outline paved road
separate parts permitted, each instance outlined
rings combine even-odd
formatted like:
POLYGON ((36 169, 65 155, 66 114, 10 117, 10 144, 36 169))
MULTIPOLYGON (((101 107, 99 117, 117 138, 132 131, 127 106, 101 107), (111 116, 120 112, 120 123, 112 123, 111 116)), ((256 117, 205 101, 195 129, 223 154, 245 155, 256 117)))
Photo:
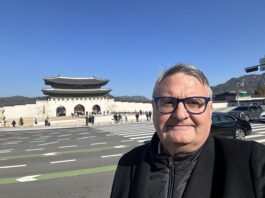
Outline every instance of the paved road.
MULTIPOLYGON (((150 122, 130 125, 120 125, 102 126, 94 128, 51 129, 4 131, 0 131, 0 184, 1 198, 26 198, 35 197, 42 198, 51 197, 55 198, 60 197, 89 197, 98 198, 109 197, 110 190, 117 162, 121 155, 136 146, 150 139, 154 131, 153 124, 150 122)), ((265 124, 259 123, 252 123, 253 132, 246 140, 253 140, 265 144, 265 124)))
MULTIPOLYGON (((106 132, 109 132, 123 137, 126 138, 131 141, 135 141, 141 143, 150 140, 154 132, 154 127, 152 123, 148 123, 135 125, 119 125, 115 127, 111 126, 104 126, 100 128, 102 130, 106 132)), ((252 134, 246 137, 246 140, 252 141, 251 140, 264 144, 265 144, 265 123, 261 123, 257 122, 255 123, 251 123, 252 130, 253 130, 252 134)))
POLYGON ((31 130, 21 131, 23 130, 14 131, 4 131, 0 132, 0 182, 1 198, 5 197, 12 198, 17 197, 21 198, 38 197, 93 197, 108 197, 115 168, 118 160, 121 155, 139 143, 135 142, 122 142, 125 138, 101 131, 100 129, 84 128, 75 128, 71 129, 31 130))

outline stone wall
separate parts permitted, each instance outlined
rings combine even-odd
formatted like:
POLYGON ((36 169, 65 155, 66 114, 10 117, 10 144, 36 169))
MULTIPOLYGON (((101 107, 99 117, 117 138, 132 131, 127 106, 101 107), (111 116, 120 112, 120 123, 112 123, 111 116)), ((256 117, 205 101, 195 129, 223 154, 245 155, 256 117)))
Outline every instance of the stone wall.
POLYGON ((101 98, 94 98, 93 100, 89 99, 79 99, 81 98, 75 99, 59 99, 55 98, 53 99, 38 101, 34 104, 19 105, 3 107, 5 111, 5 116, 8 121, 15 119, 19 119, 20 117, 27 118, 31 118, 41 120, 45 119, 47 117, 51 118, 52 117, 56 117, 56 109, 61 106, 65 107, 66 112, 66 116, 70 116, 74 111, 74 107, 80 104, 84 106, 86 112, 91 113, 94 105, 99 105, 102 115, 103 113, 124 112, 130 112, 141 111, 143 112, 148 111, 152 111, 152 107, 151 103, 147 103, 125 102, 118 102, 113 99, 101 98))
MULTIPOLYGON (((6 118, 7 123, 11 122, 13 119, 17 120, 21 117, 26 120, 28 120, 31 124, 35 118, 41 122, 47 117, 51 118, 56 117, 56 109, 61 106, 64 106, 66 110, 66 116, 70 116, 74 111, 74 107, 79 104, 83 105, 85 109, 85 112, 91 113, 94 105, 100 106, 102 115, 105 111, 105 114, 117 112, 126 112, 130 113, 142 111, 143 112, 148 111, 152 111, 152 104, 150 103, 123 102, 118 101, 114 101, 114 99, 99 98, 93 100, 87 99, 69 100, 63 99, 65 100, 47 100, 37 101, 36 104, 19 105, 4 107, 2 109, 6 118)), ((225 102, 221 103, 213 103, 214 110, 215 109, 225 108, 228 107, 228 103, 225 102)), ((0 115, 0 126, 4 125, 2 119, 3 115, 0 115)), ((2 111, 0 111, 0 114, 2 114, 2 111)))

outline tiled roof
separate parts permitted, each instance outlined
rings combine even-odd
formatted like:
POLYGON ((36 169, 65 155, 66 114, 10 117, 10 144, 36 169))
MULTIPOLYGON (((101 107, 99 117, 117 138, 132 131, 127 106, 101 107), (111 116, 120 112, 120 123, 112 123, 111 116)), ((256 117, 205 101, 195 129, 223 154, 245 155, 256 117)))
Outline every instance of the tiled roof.
POLYGON ((43 94, 52 96, 59 95, 73 95, 71 96, 80 95, 88 96, 99 95, 103 95, 107 94, 112 90, 110 89, 42 89, 43 94))
POLYGON ((93 77, 89 78, 78 78, 64 77, 58 76, 60 77, 50 77, 44 78, 45 84, 48 85, 54 84, 77 85, 98 85, 102 86, 108 83, 110 81, 106 79, 101 79, 93 77))

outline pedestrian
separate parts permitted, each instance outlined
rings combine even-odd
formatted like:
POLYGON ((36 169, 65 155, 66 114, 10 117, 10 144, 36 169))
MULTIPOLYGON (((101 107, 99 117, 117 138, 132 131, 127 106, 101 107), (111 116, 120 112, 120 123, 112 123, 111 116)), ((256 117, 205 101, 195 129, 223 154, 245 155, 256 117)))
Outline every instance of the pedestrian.
POLYGON ((92 114, 91 118, 91 122, 93 125, 95 121, 95 117, 94 114, 92 114))
POLYGON ((35 127, 38 123, 37 118, 35 117, 34 121, 35 127))
POLYGON ((49 118, 47 117, 45 120, 45 126, 50 126, 49 118))
POLYGON ((153 94, 153 120, 155 131, 150 143, 137 147, 125 154, 119 161, 112 188, 111 198, 121 198, 134 197, 141 198, 146 197, 159 198, 163 197, 190 198, 265 198, 265 146, 257 142, 215 137, 210 134, 212 110, 212 92, 207 79, 203 73, 198 69, 192 66, 183 64, 179 64, 165 71, 158 79, 154 87, 153 94))
POLYGON ((137 112, 135 116, 136 118, 136 122, 139 122, 139 113, 137 112))
POLYGON ((149 120, 151 121, 152 117, 152 112, 150 110, 148 113, 149 120))
POLYGON ((23 119, 24 118, 20 117, 19 122, 19 126, 22 127, 23 127, 24 123, 23 119))
POLYGON ((15 127, 16 125, 16 121, 14 119, 12 122, 12 126, 15 127))
POLYGON ((149 115, 147 111, 145 113, 147 120, 148 122, 149 120, 149 115))
POLYGON ((122 122, 122 116, 119 112, 118 117, 119 122, 122 122))
POLYGON ((126 123, 128 119, 128 117, 127 112, 126 111, 124 115, 125 121, 126 123))
POLYGON ((88 121, 88 125, 91 126, 92 120, 92 116, 93 115, 89 114, 88 121))
POLYGON ((88 114, 87 116, 86 114, 85 119, 86 126, 88 126, 89 121, 88 114))
POLYGON ((116 112, 113 116, 113 118, 116 124, 117 122, 118 124, 118 116, 116 112))

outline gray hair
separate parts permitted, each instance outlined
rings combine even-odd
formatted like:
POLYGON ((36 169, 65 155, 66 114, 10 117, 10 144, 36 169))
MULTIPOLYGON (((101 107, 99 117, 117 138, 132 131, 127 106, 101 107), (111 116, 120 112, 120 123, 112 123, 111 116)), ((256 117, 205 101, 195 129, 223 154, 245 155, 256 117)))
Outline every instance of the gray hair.
POLYGON ((158 87, 163 80, 169 76, 170 76, 177 73, 183 73, 187 75, 192 76, 199 80, 202 84, 208 86, 209 92, 209 97, 212 98, 212 91, 209 85, 208 79, 207 78, 202 71, 195 67, 191 65, 185 64, 178 64, 174 66, 161 73, 157 80, 153 90, 153 97, 155 97, 155 93, 158 87))

